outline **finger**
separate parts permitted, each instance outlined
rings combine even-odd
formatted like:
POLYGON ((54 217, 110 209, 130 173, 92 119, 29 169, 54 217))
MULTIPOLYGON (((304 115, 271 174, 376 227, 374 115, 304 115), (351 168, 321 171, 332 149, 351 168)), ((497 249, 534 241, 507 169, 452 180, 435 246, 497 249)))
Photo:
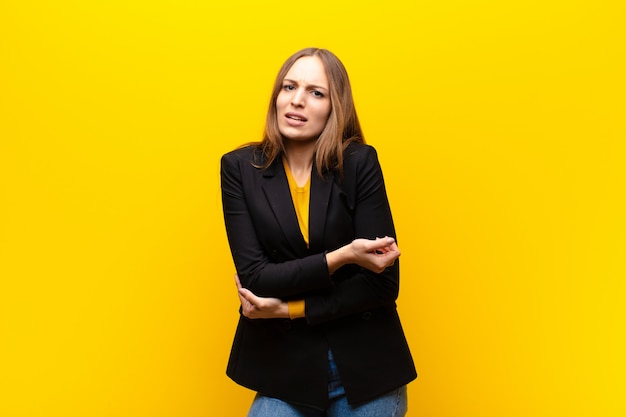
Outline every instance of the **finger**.
POLYGON ((256 312, 255 306, 251 305, 251 304, 244 300, 244 303, 242 303, 242 311, 244 316, 250 318, 254 318, 254 315, 256 312))
POLYGON ((238 289, 241 289, 242 287, 240 280, 237 273, 233 275, 235 276, 234 277, 236 285, 238 289))
POLYGON ((378 249, 379 252, 390 253, 395 253, 399 254, 400 253, 399 249, 395 241, 389 245, 382 248, 378 249))
POLYGON ((391 266, 399 256, 399 252, 397 251, 388 251, 388 252, 378 255, 379 262, 380 265, 384 265, 386 267, 391 266))
POLYGON ((239 299, 242 304, 247 303, 249 303, 248 302, 241 292, 242 291, 238 290, 237 293, 239 299))
POLYGON ((250 291, 244 288, 240 288, 242 289, 239 289, 239 294, 248 302, 253 305, 257 305, 259 303, 260 299, 250 291))
POLYGON ((382 238, 375 241, 371 241, 370 246, 371 247, 370 251, 378 254, 382 254, 387 252, 392 251, 396 241, 392 238, 382 238))
POLYGON ((245 313, 244 315, 246 315, 255 307, 239 293, 238 294, 238 295, 242 309, 245 313))
POLYGON ((376 249, 380 249, 391 246, 391 245, 395 243, 395 239, 391 237, 386 237, 382 238, 377 238, 376 240, 370 241, 371 248, 372 247, 376 249))

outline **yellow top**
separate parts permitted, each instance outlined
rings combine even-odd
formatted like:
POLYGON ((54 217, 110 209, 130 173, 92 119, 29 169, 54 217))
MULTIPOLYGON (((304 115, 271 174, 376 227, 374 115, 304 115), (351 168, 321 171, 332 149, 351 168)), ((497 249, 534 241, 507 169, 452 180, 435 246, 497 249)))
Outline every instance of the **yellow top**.
POLYGON ((292 174, 286 161, 283 158, 283 165, 285 169, 294 206, 299 226, 304 239, 307 245, 309 244, 309 230, 308 225, 310 193, 310 176, 309 178, 304 186, 300 187, 296 182, 292 174))
MULTIPOLYGON (((286 173, 293 202, 300 230, 308 248, 309 242, 309 229, 308 225, 309 215, 310 187, 310 176, 309 178, 303 187, 298 186, 293 176, 285 159, 283 159, 283 165, 286 173)), ((300 318, 305 316, 305 300, 288 301, 289 315, 291 319, 300 318)))

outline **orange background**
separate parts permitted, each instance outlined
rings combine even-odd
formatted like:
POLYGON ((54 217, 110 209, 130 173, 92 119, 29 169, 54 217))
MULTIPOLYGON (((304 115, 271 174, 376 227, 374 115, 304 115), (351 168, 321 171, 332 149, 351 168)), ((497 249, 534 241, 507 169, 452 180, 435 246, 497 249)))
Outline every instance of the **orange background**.
POLYGON ((420 376, 409 388, 410 416, 624 416, 625 231, 625 92, 626 22, 623 1, 375 1, 259 2, 141 1, 1 0, 0 5, 0 417, 243 416, 254 394, 233 383, 223 374, 238 313, 232 266, 223 226, 219 189, 219 157, 225 152, 260 136, 273 79, 285 57, 305 46, 321 46, 336 52, 348 68, 367 141, 379 150, 402 251, 402 286, 399 307, 420 376))

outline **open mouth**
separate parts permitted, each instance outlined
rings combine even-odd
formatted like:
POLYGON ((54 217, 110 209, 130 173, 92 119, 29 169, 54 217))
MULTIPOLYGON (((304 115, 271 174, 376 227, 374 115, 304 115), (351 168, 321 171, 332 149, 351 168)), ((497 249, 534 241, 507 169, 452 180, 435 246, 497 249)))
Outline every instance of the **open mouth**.
POLYGON ((289 119, 300 122, 306 122, 307 120, 307 118, 301 115, 293 113, 288 113, 284 116, 289 119))

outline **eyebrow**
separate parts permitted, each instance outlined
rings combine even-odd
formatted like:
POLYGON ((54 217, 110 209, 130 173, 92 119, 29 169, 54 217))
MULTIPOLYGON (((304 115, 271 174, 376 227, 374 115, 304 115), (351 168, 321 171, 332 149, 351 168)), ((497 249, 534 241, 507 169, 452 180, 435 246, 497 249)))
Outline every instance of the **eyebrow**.
MULTIPOLYGON (((322 89, 328 91, 329 91, 328 88, 322 86, 311 84, 310 84, 306 86, 309 87, 311 87, 317 89, 322 89)), ((291 83, 298 84, 298 82, 294 80, 285 78, 284 80, 283 78, 283 82, 286 81, 291 83)))

